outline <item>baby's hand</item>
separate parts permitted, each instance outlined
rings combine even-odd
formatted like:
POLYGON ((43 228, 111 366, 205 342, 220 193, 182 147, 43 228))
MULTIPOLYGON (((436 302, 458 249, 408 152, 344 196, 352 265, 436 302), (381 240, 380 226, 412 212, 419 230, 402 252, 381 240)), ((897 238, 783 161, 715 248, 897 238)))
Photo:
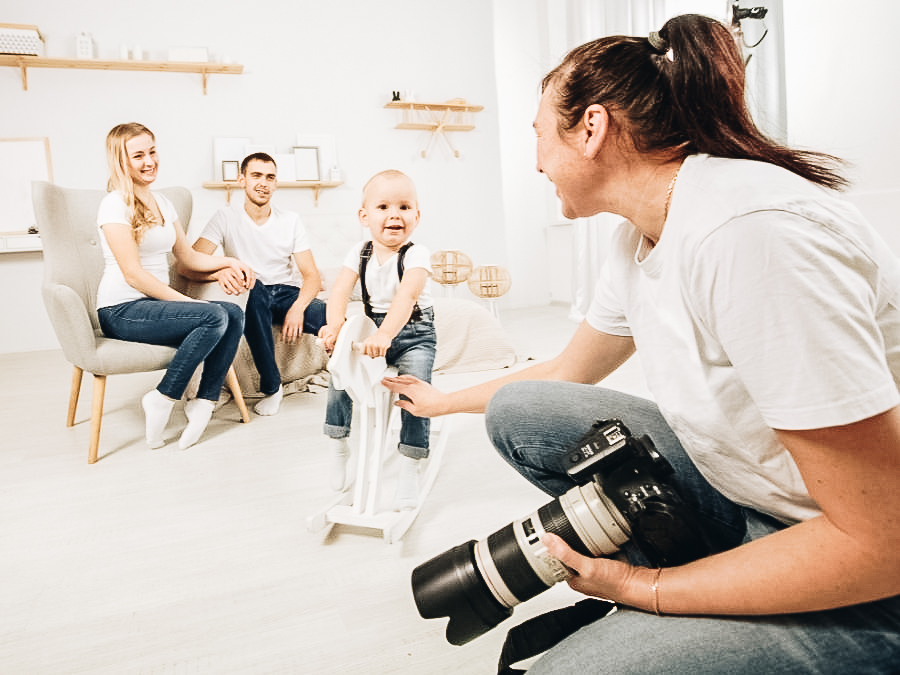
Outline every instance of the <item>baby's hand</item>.
POLYGON ((340 329, 328 324, 326 324, 320 328, 318 335, 326 352, 331 353, 334 348, 338 334, 340 329))
POLYGON ((391 339, 377 331, 365 340, 361 346, 362 353, 373 358, 385 356, 388 349, 391 343, 391 339))

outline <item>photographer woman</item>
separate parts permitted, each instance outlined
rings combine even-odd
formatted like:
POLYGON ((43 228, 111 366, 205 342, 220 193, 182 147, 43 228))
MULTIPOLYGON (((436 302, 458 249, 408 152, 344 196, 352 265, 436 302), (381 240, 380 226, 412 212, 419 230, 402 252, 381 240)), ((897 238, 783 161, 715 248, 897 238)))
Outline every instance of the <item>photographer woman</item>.
POLYGON ((528 673, 890 673, 900 665, 900 407, 900 264, 870 225, 834 192, 845 185, 833 157, 781 147, 757 130, 745 106, 743 60, 729 30, 720 23, 698 15, 676 16, 649 37, 606 37, 576 48, 545 79, 536 121, 538 167, 555 185, 567 218, 611 211, 627 219, 617 230, 588 315, 565 350, 553 360, 483 385, 446 395, 407 376, 384 381, 410 399, 396 404, 419 416, 485 411, 492 443, 520 473, 554 497, 573 487, 562 462, 566 451, 598 418, 620 417, 635 435, 647 433, 673 466, 684 498, 716 525, 719 553, 685 565, 657 570, 643 567, 632 546, 623 548, 629 560, 584 558, 551 534, 545 540, 550 553, 576 572, 569 582, 576 591, 614 600, 620 610, 585 627, 546 653, 528 673), (655 403, 594 386, 637 351, 655 403))

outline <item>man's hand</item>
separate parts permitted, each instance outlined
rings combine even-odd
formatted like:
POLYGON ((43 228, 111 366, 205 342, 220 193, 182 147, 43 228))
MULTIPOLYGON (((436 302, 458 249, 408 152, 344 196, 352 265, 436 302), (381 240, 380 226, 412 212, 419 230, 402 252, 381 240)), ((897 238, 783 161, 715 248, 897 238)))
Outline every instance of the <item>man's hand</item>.
POLYGON ((282 337, 283 341, 290 344, 299 340, 302 334, 305 308, 298 303, 294 303, 287 312, 282 327, 282 337))

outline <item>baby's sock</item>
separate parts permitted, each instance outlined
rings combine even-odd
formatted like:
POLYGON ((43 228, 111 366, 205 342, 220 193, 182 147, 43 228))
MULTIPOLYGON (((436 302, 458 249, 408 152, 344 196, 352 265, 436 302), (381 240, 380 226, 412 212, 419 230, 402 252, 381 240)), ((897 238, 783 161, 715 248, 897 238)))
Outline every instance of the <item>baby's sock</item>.
POLYGON ((185 413, 188 419, 188 423, 179 440, 179 448, 183 450, 188 448, 194 444, 199 440, 206 428, 211 418, 216 402, 198 398, 188 401, 185 405, 185 413))
POLYGON ((396 495, 394 502, 394 510, 399 511, 415 509, 418 505, 419 495, 419 486, 418 484, 420 460, 401 455, 400 460, 399 472, 396 495))
POLYGON ((278 414, 283 397, 283 387, 279 386, 278 390, 274 393, 261 399, 254 408, 255 412, 262 416, 269 416, 278 414))
POLYGON ((144 394, 140 403, 145 414, 146 430, 146 441, 150 448, 158 448, 164 446, 163 434, 175 402, 160 393, 156 388, 144 394))
POLYGON ((342 490, 346 481, 346 470, 347 464, 350 454, 350 450, 346 438, 334 439, 336 438, 329 438, 330 465, 329 480, 331 488, 336 491, 342 490))

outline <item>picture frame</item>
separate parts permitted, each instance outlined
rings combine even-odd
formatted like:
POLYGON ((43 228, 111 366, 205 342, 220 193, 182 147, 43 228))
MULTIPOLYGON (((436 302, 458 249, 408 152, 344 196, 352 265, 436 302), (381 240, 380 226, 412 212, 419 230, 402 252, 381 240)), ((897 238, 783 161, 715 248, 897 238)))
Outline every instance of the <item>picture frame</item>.
POLYGON ((239 137, 216 137, 213 141, 213 169, 214 180, 221 181, 225 180, 222 174, 224 161, 236 161, 240 163, 246 155, 246 148, 251 141, 251 138, 239 137))
POLYGON ((296 147, 318 147, 319 167, 320 180, 328 180, 331 169, 340 166, 337 155, 336 140, 333 134, 298 132, 293 145, 296 147))
POLYGON ((240 164, 238 161, 228 160, 224 160, 222 163, 222 177, 224 182, 234 182, 238 181, 240 170, 240 164))
POLYGON ((319 148, 314 146, 294 146, 293 150, 295 169, 295 181, 320 181, 321 177, 319 167, 319 148))
POLYGON ((53 182, 52 168, 49 141, 48 137, 26 137, 22 138, 0 138, 0 203, 3 207, 0 211, 0 233, 13 233, 22 234, 35 231, 36 221, 32 205, 31 188, 32 181, 40 181, 53 182))

